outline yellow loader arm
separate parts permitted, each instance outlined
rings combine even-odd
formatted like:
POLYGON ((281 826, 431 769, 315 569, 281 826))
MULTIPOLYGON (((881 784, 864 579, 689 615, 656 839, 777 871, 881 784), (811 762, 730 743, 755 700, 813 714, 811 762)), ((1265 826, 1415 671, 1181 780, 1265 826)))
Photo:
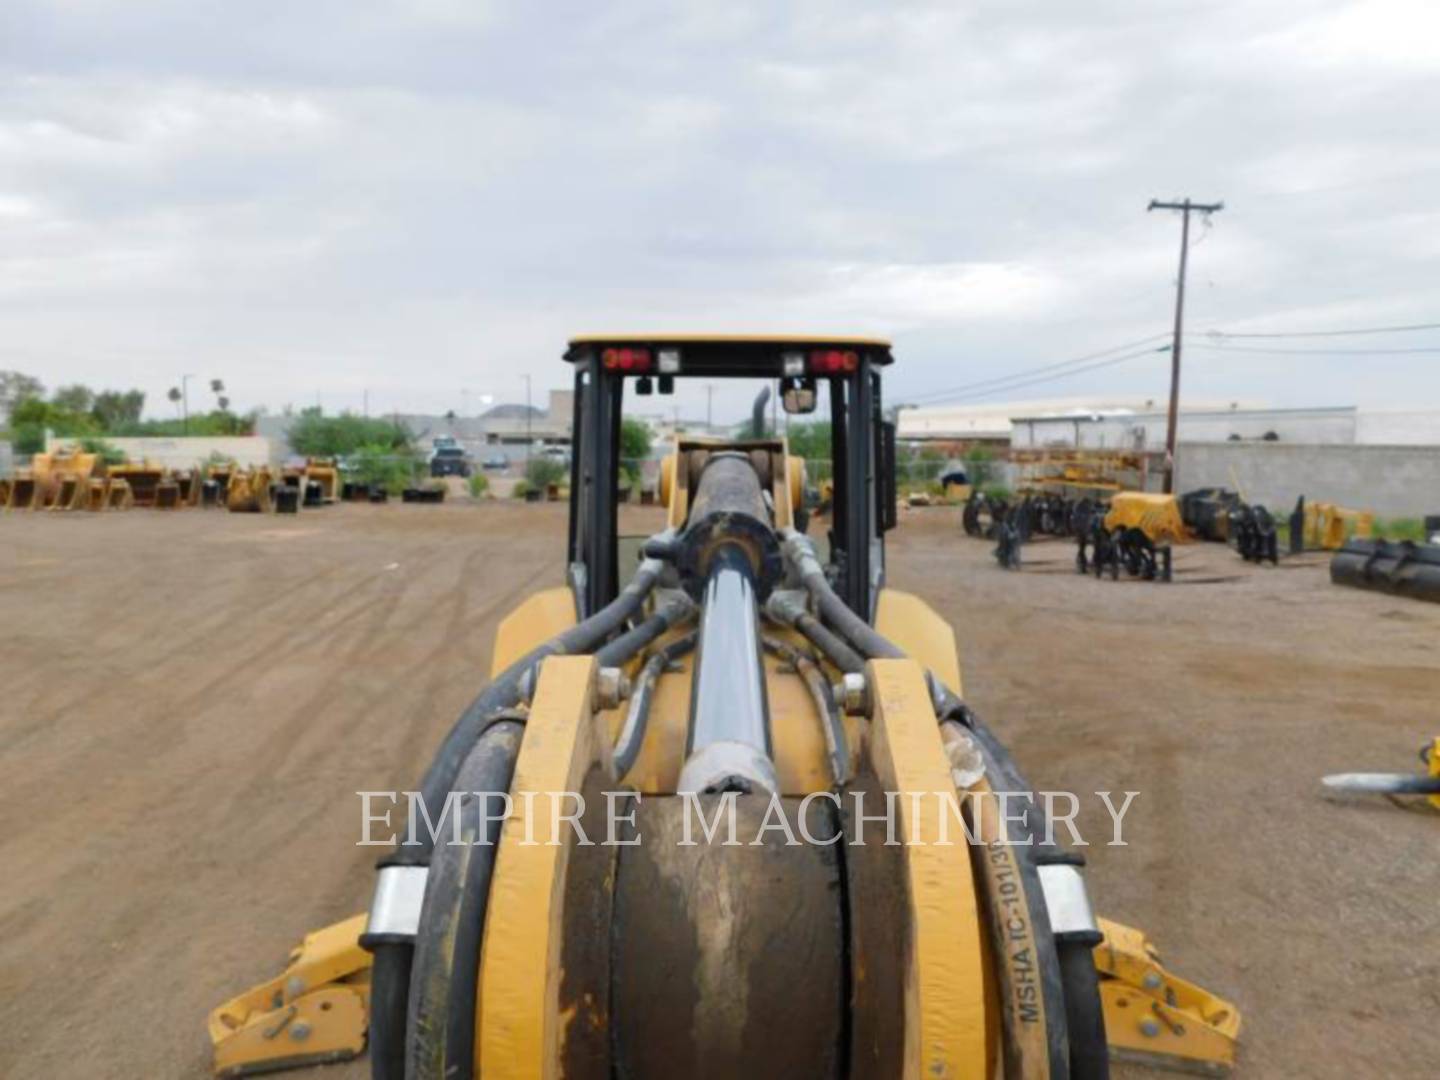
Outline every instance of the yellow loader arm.
POLYGON ((301 945, 292 951, 288 966, 278 977, 251 989, 213 1010, 207 1023, 213 1047, 213 1065, 216 1077, 237 1077, 352 1058, 364 1052, 368 1022, 371 955, 358 945, 369 916, 360 914, 306 935, 301 945))

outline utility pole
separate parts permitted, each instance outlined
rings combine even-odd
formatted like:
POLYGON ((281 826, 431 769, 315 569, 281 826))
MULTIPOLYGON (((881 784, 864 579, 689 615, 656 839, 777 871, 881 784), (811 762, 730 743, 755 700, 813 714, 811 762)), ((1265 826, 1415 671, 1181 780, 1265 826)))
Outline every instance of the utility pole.
POLYGON ((1223 201, 1211 204, 1194 203, 1188 196, 1183 202, 1168 202, 1152 199, 1146 212, 1158 209, 1177 210, 1182 212, 1182 227, 1173 342, 1171 351, 1172 365, 1166 441, 1166 449, 1163 491, 1167 494, 1173 493, 1179 399, 1184 302, 1187 267, 1189 225, 1191 211, 1207 215, 1224 209, 1223 201))
POLYGON ((713 429, 713 392, 714 388, 713 384, 706 384, 707 398, 707 412, 706 416, 707 436, 713 429))

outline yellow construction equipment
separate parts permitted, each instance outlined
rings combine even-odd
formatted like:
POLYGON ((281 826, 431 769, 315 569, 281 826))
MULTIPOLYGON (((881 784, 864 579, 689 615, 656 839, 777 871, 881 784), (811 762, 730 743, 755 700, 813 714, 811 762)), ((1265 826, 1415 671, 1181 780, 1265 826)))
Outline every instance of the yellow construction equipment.
POLYGON ((308 482, 318 485, 320 489, 320 501, 326 504, 338 502, 340 495, 340 476, 337 461, 332 458, 308 458, 303 474, 308 482))
POLYGON ((1339 551, 1349 539, 1369 539, 1373 537, 1374 517, 1373 512, 1351 509, 1327 502, 1309 502, 1302 497, 1290 519, 1291 538, 1290 542, 1292 554, 1303 550, 1339 551))
POLYGON ((226 489, 226 506, 232 512, 257 512, 268 513, 273 510, 272 485, 276 480, 270 469, 264 465, 247 470, 232 470, 229 474, 226 489))
POLYGON ((1175 495, 1135 491, 1116 492, 1111 498, 1103 524, 1106 529, 1112 532, 1118 528, 1138 529, 1154 544, 1182 542, 1188 538, 1175 495))
POLYGON ((158 490, 167 477, 167 471, 163 466, 149 461, 112 466, 107 471, 107 475, 114 479, 124 480, 130 492, 132 505, 140 507, 155 507, 159 498, 158 490))
POLYGON ((217 1070, 228 1076, 351 1055, 368 1041, 375 1080, 530 1077, 843 1076, 1093 1080, 1107 1076, 1111 1049, 1223 1072, 1234 1059, 1237 1010, 1167 973, 1139 932, 1094 918, 1078 857, 1056 845, 1038 804, 1005 804, 1030 789, 1003 743, 966 704, 954 632, 921 598, 884 585, 885 535, 897 522, 893 425, 882 421, 879 388, 891 348, 873 338, 577 337, 569 346, 580 418, 566 557, 568 584, 530 595, 498 627, 489 683, 453 726, 415 790, 424 810, 396 816, 438 827, 402 828, 379 866, 370 912, 308 936, 284 973, 218 1009, 209 1022, 217 1070), (622 537, 616 498, 621 401, 627 384, 744 377, 778 380, 787 412, 810 413, 826 395, 834 439, 833 524, 823 551, 798 527, 803 477, 784 441, 758 426, 745 440, 678 439, 660 475, 666 522, 650 536, 622 537))
POLYGON ((1365 794, 1381 794, 1394 799, 1403 796, 1420 796, 1426 799, 1430 808, 1440 810, 1440 737, 1436 737, 1422 747, 1419 756, 1428 769, 1425 774, 1359 773, 1334 774, 1323 777, 1323 784, 1330 789, 1365 794))

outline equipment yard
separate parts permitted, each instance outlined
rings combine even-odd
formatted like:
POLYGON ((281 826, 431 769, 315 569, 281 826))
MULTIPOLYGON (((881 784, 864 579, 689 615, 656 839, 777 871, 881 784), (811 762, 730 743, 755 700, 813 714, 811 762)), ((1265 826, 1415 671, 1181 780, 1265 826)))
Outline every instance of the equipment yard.
MULTIPOLYGON (((349 504, 292 517, 215 514, 16 514, 0 519, 0 765, 8 830, 0 850, 8 870, 0 899, 0 1076, 205 1077, 211 1069, 204 1010, 274 972, 303 933, 366 908, 377 849, 360 848, 360 791, 412 788, 454 718, 486 680, 496 622, 534 589, 561 584, 566 506, 463 502, 423 509, 349 504)), ((1173 583, 1102 582, 1075 574, 1070 541, 1028 544, 1022 574, 1000 570, 987 543, 963 537, 957 507, 906 509, 888 541, 890 583, 925 596, 958 634, 967 700, 1009 744, 1036 787, 1078 792, 1096 908, 1146 930, 1173 970, 1232 999, 1245 1015, 1237 1077, 1425 1076, 1434 1068, 1433 1018, 1440 1005, 1440 874, 1433 819, 1382 800, 1327 800, 1319 776, 1344 769, 1415 769, 1415 750, 1434 728, 1440 607, 1329 585, 1325 554, 1258 568, 1216 543, 1177 546, 1173 583), (1107 848, 1111 824, 1094 792, 1140 791, 1124 821, 1128 848, 1107 848)), ((364 1060, 295 1074, 342 1079, 369 1075, 364 1060)), ((655 532, 663 512, 634 510, 624 532, 655 532)), ((1159 1075, 1121 1066, 1120 1076, 1159 1075)))

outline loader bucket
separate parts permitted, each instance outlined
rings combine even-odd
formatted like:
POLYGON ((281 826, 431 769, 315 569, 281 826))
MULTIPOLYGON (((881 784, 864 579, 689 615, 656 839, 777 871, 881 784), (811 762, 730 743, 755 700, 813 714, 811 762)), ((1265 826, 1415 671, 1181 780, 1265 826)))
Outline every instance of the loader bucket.
POLYGON ((55 484, 50 490, 50 498, 46 508, 50 510, 77 510, 82 504, 82 480, 78 475, 66 474, 58 478, 55 484))
POLYGON ((11 481, 8 501, 5 508, 9 510, 23 510, 32 508, 36 499, 38 486, 34 477, 26 476, 17 476, 11 481))
POLYGON ((108 508, 107 495, 109 483, 106 479, 90 479, 85 483, 82 495, 82 503, 85 510, 92 512, 100 512, 108 508))
POLYGON ((130 509, 134 504, 133 493, 127 480, 120 478, 112 478, 107 481, 105 492, 105 505, 107 509, 130 509))
POLYGON ((152 507, 156 505, 157 489, 164 478, 164 470, 157 466, 143 465, 128 465, 111 470, 111 474, 125 480, 129 487, 133 500, 133 504, 137 506, 152 507))
POLYGON ((305 469, 305 476, 311 482, 320 485, 320 500, 324 503, 333 503, 338 501, 340 496, 340 485, 339 472, 333 460, 310 459, 305 469))
POLYGON ((156 485, 154 493, 154 505, 156 509, 169 510, 179 509, 183 504, 180 485, 174 480, 164 480, 156 485))

